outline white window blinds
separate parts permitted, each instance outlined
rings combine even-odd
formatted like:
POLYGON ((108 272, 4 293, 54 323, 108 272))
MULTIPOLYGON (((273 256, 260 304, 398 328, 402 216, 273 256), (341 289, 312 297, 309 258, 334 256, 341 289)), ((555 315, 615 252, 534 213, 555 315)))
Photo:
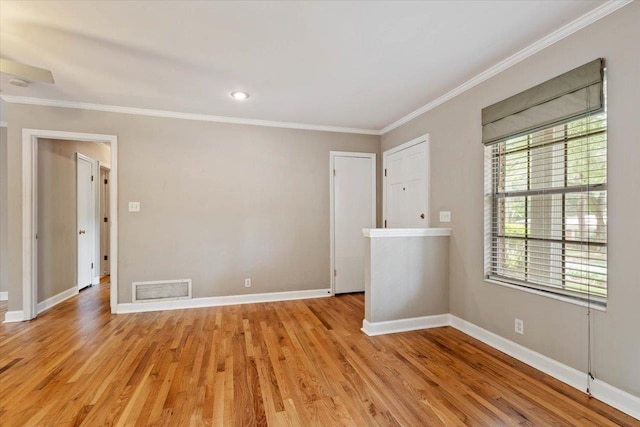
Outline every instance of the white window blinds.
MULTIPOLYGON (((485 142, 485 195, 486 217, 485 274, 487 278, 558 294, 605 303, 607 292, 607 129, 604 102, 593 103, 588 94, 583 111, 573 116, 559 116, 555 122, 546 124, 531 131, 514 130, 514 134, 485 142)), ((543 103, 531 108, 545 108, 543 103)), ((599 85, 604 89, 604 78, 599 85)))

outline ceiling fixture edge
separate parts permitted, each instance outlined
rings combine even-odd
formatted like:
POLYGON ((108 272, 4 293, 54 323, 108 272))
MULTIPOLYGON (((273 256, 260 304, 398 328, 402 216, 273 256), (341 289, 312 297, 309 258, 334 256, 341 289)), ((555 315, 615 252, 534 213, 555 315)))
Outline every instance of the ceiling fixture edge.
POLYGON ((378 134, 383 135, 461 94, 507 69, 576 32, 623 7, 633 2, 635 0, 610 0, 590 11, 512 55, 441 96, 388 125, 380 130, 378 134))
POLYGON ((0 98, 8 103, 68 108, 99 111, 136 115, 211 122, 269 127, 329 132, 371 135, 379 136, 381 131, 373 129, 365 129, 297 123, 264 120, 189 113, 118 106, 48 99, 42 98, 24 97, 8 95, 0 95, 0 98))

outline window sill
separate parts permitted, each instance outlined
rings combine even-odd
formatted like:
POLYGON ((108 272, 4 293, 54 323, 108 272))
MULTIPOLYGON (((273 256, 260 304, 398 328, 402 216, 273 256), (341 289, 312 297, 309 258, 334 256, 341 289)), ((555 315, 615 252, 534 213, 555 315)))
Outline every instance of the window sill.
MULTIPOLYGON (((553 299, 588 308, 589 304, 585 301, 567 296, 552 293, 507 283, 496 280, 484 278, 484 282, 487 283, 497 285, 533 294, 553 299)), ((597 302, 593 302, 589 305, 591 308, 599 311, 606 312, 607 310, 606 304, 604 304, 597 302)))

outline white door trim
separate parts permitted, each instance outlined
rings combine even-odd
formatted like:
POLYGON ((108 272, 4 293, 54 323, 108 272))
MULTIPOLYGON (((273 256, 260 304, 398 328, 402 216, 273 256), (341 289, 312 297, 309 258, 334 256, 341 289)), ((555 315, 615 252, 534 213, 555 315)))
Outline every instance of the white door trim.
POLYGON ((335 268, 335 245, 334 190, 334 180, 335 158, 340 157, 368 158, 372 160, 372 216, 374 219, 374 224, 377 220, 376 183, 376 153, 330 151, 330 168, 329 172, 330 182, 330 279, 331 295, 335 295, 335 278, 334 274, 335 268))
POLYGON ((22 253, 23 269, 22 274, 23 306, 24 320, 29 320, 35 318, 37 314, 37 248, 35 239, 37 224, 36 210, 37 206, 37 138, 45 138, 63 140, 72 140, 109 143, 111 150, 111 176, 112 190, 110 196, 110 215, 112 219, 110 234, 111 241, 110 256, 112 264, 110 303, 112 313, 116 312, 118 299, 117 290, 117 262, 118 240, 117 226, 118 222, 117 209, 117 177, 117 136, 97 134, 35 129, 22 129, 22 189, 23 193, 22 214, 22 238, 23 248, 22 253))
MULTIPOLYGON (((102 209, 102 181, 97 181, 96 189, 96 206, 97 212, 96 233, 96 256, 95 260, 98 266, 97 273, 93 284, 99 284, 100 280, 103 275, 102 266, 102 226, 103 220, 101 207, 102 209)), ((110 165, 106 163, 98 161, 98 168, 97 172, 99 180, 101 179, 101 171, 104 170, 110 173, 111 169, 110 165)))
MULTIPOLYGON (((430 173, 430 135, 428 133, 383 152, 382 179, 382 191, 383 195, 382 206, 382 211, 383 215, 382 222, 382 228, 386 228, 385 223, 387 219, 386 206, 386 176, 385 172, 387 168, 387 157, 393 154, 424 142, 425 146, 426 160, 427 164, 425 170, 427 175, 430 173)), ((426 178, 426 182, 428 183, 427 192, 425 200, 426 205, 425 208, 425 212, 427 216, 427 224, 430 224, 429 216, 430 214, 429 210, 430 196, 430 180, 428 175, 426 178)))

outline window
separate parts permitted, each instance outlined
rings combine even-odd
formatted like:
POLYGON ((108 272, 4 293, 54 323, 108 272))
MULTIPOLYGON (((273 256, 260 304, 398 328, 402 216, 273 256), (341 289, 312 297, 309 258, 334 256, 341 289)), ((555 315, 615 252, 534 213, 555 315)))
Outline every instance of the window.
MULTIPOLYGON (((511 130, 512 135, 498 137, 485 144, 485 201, 486 210, 485 233, 485 276, 489 279, 583 300, 587 299, 605 306, 607 293, 607 126, 603 93, 602 104, 594 106, 587 93, 587 111, 540 126, 531 126, 533 130, 511 130)), ((600 90, 604 93, 604 78, 600 90)))

